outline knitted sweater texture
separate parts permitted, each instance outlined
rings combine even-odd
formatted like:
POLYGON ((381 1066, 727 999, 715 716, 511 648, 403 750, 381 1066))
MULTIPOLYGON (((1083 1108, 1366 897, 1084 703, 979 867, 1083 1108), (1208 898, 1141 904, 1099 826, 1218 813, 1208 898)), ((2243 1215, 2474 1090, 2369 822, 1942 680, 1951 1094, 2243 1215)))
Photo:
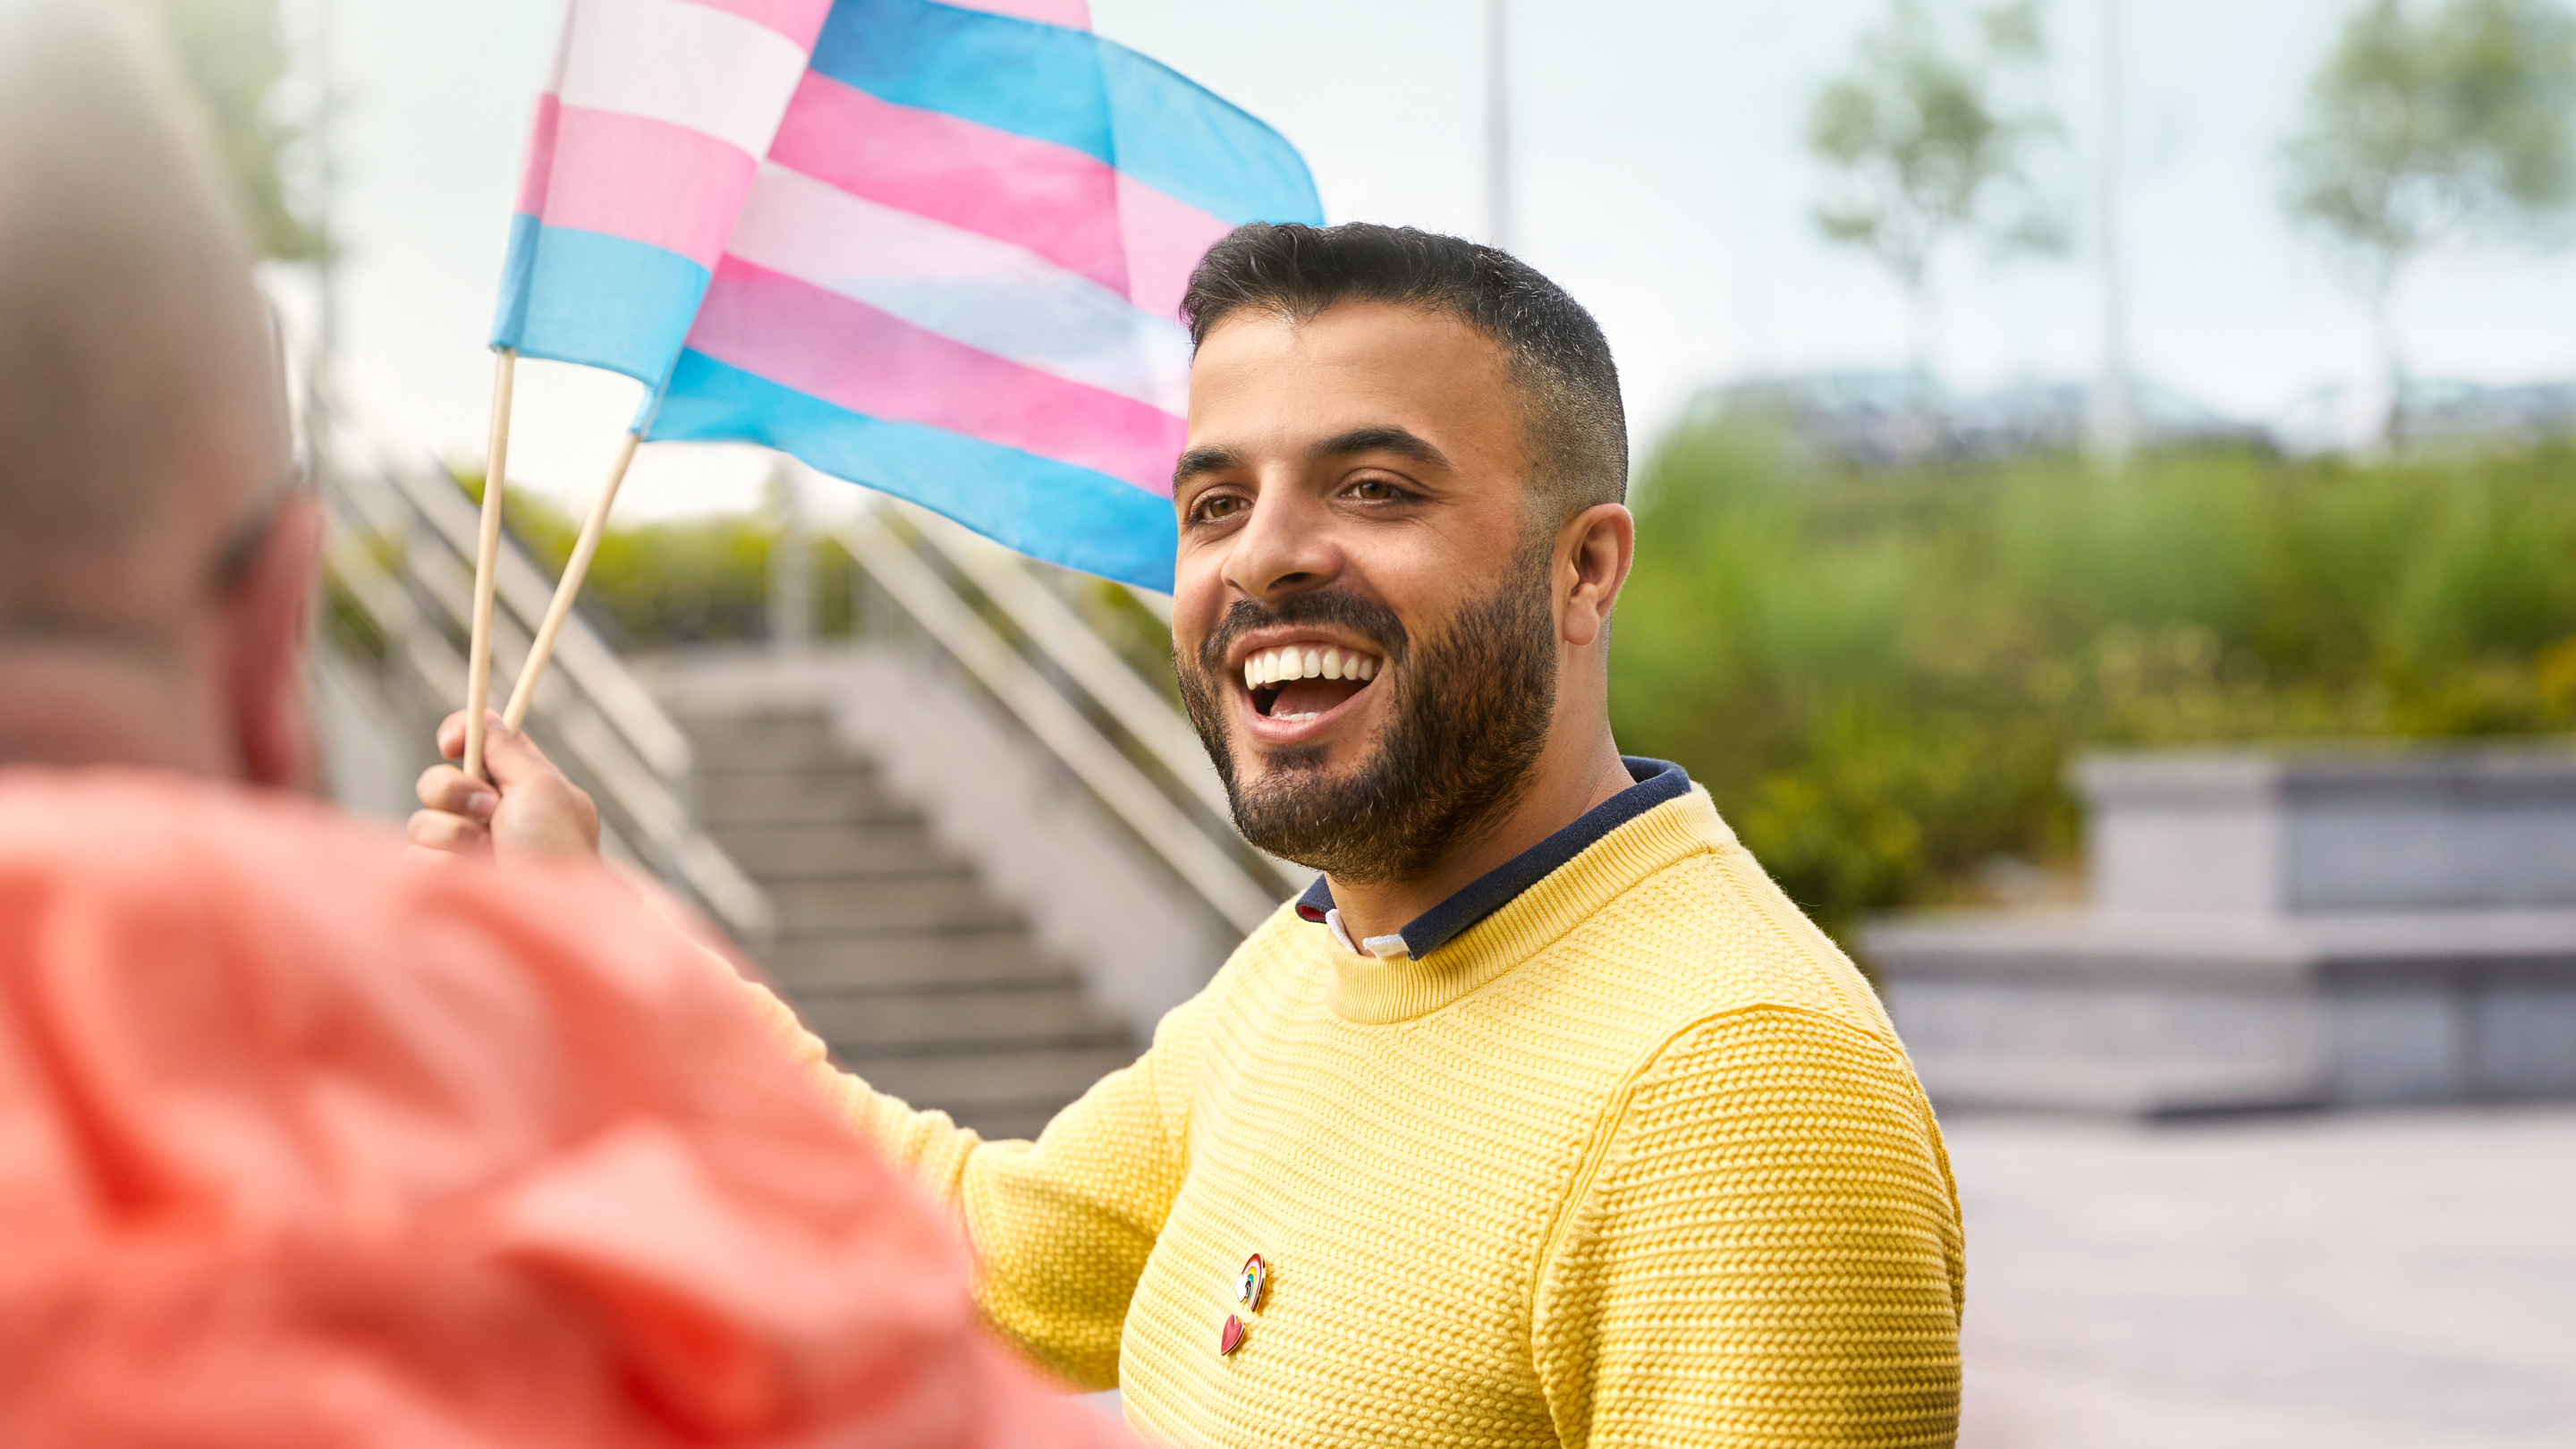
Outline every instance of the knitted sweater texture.
POLYGON ((1948 1445, 1956 1431, 1963 1244, 1938 1128, 1874 994, 1845 958, 1780 894, 1696 789, 1615 829, 1519 898, 1422 960, 1357 957, 1285 908, 1247 939, 1206 989, 1162 1021, 1149 1052, 1061 1113, 1035 1143, 990 1141, 843 1078, 846 1107, 885 1150, 961 1216, 980 1264, 980 1302, 998 1330, 1067 1381, 1120 1389, 1133 1426, 1181 1446, 1760 1446, 1948 1445), (1270 1275, 1255 1307, 1236 1302, 1237 1272, 1257 1252, 1270 1275), (1245 1325, 1233 1352, 1218 1351, 1229 1313, 1245 1325))

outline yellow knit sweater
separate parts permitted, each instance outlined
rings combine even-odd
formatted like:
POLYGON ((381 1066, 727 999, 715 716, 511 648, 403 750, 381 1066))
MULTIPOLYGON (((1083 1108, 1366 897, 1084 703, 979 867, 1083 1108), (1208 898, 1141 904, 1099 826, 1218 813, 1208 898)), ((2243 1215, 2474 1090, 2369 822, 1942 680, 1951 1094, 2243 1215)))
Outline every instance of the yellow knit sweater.
POLYGON ((1134 1426, 1173 1445, 1332 1449, 1403 1445, 1878 1446, 1949 1444, 1956 1428, 1962 1249, 1954 1194, 1936 1124, 1874 994, 1842 955, 1778 892, 1697 789, 1619 826, 1509 905, 1420 961, 1356 957, 1285 908, 1244 942, 1207 989, 1164 1019, 1147 1054, 1066 1109, 1035 1143, 992 1142, 841 1078, 845 1100, 869 1135, 961 1214, 981 1265, 981 1300, 997 1329, 1067 1380, 1120 1389, 1134 1426), (1255 1308, 1236 1302, 1238 1270, 1258 1252, 1270 1274, 1255 1308), (1229 1314, 1245 1325, 1234 1352, 1218 1352, 1229 1314))

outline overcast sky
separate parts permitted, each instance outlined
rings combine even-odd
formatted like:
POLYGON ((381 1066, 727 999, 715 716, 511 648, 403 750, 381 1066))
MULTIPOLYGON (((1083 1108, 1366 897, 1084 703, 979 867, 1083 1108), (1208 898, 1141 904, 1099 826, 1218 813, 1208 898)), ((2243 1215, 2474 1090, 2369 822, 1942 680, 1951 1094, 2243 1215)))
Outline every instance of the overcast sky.
MULTIPOLYGON (((1597 312, 1620 358, 1636 441, 1647 446, 1700 387, 1745 373, 1901 365, 1910 336, 1903 297, 1864 256, 1819 241, 1810 218, 1820 179, 1801 142, 1807 106, 1887 0, 1514 0, 1517 249, 1597 312)), ((2296 121, 2308 76, 2356 0, 2127 0, 2129 148, 2124 165, 2133 350, 2140 372, 2238 416, 2271 418, 2324 386, 2362 383, 2371 355, 2362 312, 2277 209, 2277 147, 2296 121)), ((337 0, 333 70, 349 108, 339 133, 348 357, 366 387, 431 445, 458 458, 481 456, 490 376, 487 326, 530 102, 556 32, 557 0, 337 0)), ((1305 152, 1332 220, 1377 219, 1475 235, 1481 228, 1480 0, 1092 0, 1098 30, 1176 67, 1273 124, 1305 152)), ((2438 257, 2420 268, 2404 297, 2404 328, 2416 373, 2500 381, 2576 374, 2576 252, 2544 257, 2498 249, 2438 257)), ((1950 258, 1942 275, 1942 371, 1960 387, 2089 374, 2098 353, 2099 289, 2087 233, 2070 259, 1994 264, 1970 252, 1950 258)), ((511 472, 562 496, 587 496, 635 407, 635 384, 556 365, 524 365, 511 472)), ((619 509, 628 519, 748 506, 765 465, 743 451, 660 445, 647 449, 619 509)), ((2100 111, 2100 0, 2047 0, 2058 108, 2085 176, 2100 111)))

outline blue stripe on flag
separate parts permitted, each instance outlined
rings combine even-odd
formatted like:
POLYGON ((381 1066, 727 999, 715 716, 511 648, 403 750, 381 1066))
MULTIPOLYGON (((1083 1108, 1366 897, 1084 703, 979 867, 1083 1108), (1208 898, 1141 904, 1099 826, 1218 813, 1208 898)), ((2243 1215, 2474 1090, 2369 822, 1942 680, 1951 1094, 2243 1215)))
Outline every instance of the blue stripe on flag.
POLYGON ((1171 503, 1107 475, 938 428, 871 419, 688 350, 682 353, 647 438, 656 441, 752 441, 781 449, 826 473, 922 504, 1026 556, 1169 594, 1178 532, 1171 503))
POLYGON ((493 347, 516 347, 523 355, 599 367, 632 377, 651 388, 659 385, 681 346, 711 279, 708 270, 689 259, 658 247, 597 232, 541 225, 534 217, 514 215, 492 342, 493 347))
POLYGON ((1269 127, 1165 66, 1088 32, 922 0, 837 0, 812 54, 812 69, 887 101, 943 113, 1076 149, 1232 224, 1254 221, 1322 223, 1322 210, 1310 176, 1295 149, 1269 127))

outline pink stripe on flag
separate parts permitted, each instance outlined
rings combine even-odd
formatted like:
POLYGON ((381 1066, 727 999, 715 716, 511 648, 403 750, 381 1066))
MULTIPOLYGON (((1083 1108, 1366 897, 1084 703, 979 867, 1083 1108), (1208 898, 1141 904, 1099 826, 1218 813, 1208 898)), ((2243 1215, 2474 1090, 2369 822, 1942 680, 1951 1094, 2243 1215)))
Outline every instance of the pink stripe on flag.
MULTIPOLYGON (((757 170, 753 158, 725 142, 667 122, 577 107, 554 107, 555 115, 539 124, 563 166, 546 165, 540 195, 523 194, 520 209, 549 225, 604 233, 676 252, 712 270, 720 258, 734 218, 757 170)), ((531 181, 540 177, 539 163, 531 159, 531 181)))
POLYGON ((810 51, 832 7, 833 0, 693 0, 707 8, 735 14, 775 31, 810 51))
POLYGON ((1089 30, 1088 0, 944 0, 949 4, 958 8, 975 10, 1084 30, 1089 30))
POLYGON ((1011 243, 1124 295, 1158 316, 1173 316, 1191 271, 1208 246, 1232 229, 1228 224, 1068 147, 1017 135, 951 115, 890 103, 820 73, 807 72, 768 155, 779 165, 871 201, 1011 243))
POLYGON ((722 261, 688 338, 688 346, 720 362, 868 417, 933 426, 1107 474, 1158 496, 1169 497, 1171 468, 1186 440, 1184 420, 1115 394, 1043 373, 916 327, 883 311, 729 256, 722 261))
POLYGON ((1127 253, 1131 300, 1142 310, 1162 318, 1176 318, 1190 276, 1211 246, 1235 229, 1230 223, 1120 172, 1117 177, 1119 215, 1127 253))
POLYGON ((520 214, 534 216, 541 214, 551 175, 559 128, 560 104, 555 94, 541 93, 537 100, 536 112, 531 125, 528 154, 515 210, 520 214))
POLYGON ((1022 137, 952 115, 891 103, 818 72, 807 72, 769 153, 769 160, 864 199, 1012 243, 1123 295, 1127 289, 1125 246, 1118 233, 1115 173, 1093 158, 1058 144, 1022 137))

